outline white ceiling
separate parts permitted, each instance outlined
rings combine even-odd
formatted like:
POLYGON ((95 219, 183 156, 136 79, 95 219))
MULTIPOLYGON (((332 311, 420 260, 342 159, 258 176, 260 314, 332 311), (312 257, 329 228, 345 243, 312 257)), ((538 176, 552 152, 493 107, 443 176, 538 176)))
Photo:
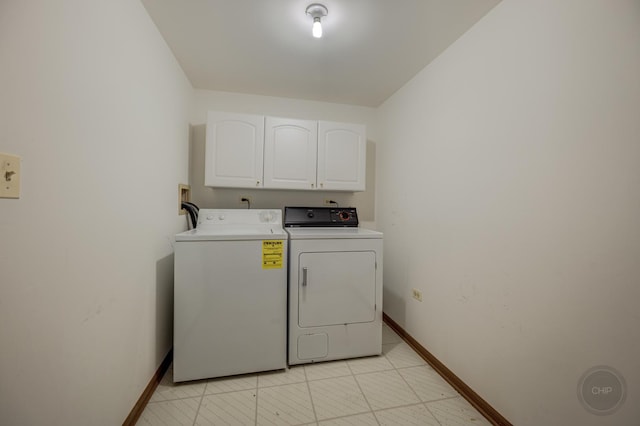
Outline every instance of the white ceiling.
POLYGON ((322 19, 324 38, 314 39, 311 35, 312 19, 305 14, 305 8, 315 0, 141 0, 195 88, 341 103, 374 107, 379 105, 421 70, 499 2, 499 0, 320 0, 329 10, 328 16, 322 19))

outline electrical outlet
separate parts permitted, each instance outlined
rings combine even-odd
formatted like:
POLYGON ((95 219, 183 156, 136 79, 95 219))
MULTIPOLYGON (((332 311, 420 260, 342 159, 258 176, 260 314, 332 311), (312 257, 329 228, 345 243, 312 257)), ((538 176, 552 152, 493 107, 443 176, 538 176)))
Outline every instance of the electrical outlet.
POLYGON ((412 297, 417 300, 421 302, 422 302, 422 292, 419 290, 414 288, 412 291, 412 297))

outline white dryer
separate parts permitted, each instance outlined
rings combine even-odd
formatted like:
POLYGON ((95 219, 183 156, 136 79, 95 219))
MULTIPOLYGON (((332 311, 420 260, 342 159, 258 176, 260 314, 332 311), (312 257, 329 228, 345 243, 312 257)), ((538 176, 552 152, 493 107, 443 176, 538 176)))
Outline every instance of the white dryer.
POLYGON ((286 368, 287 246, 287 235, 282 227, 282 210, 209 210, 201 209, 196 229, 176 235, 175 253, 173 377, 175 382, 286 368))
POLYGON ((284 223, 289 237, 289 317, 288 362, 292 365, 381 354, 382 348, 382 277, 383 233, 358 227, 356 208, 324 208, 286 207, 284 223))

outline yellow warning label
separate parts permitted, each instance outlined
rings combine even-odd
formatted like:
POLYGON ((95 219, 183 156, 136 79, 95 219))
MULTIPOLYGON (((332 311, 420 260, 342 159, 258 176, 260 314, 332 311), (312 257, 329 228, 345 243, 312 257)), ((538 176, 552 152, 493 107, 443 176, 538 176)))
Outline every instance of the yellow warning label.
POLYGON ((262 269, 281 269, 283 266, 283 258, 284 240, 264 240, 262 250, 262 269))

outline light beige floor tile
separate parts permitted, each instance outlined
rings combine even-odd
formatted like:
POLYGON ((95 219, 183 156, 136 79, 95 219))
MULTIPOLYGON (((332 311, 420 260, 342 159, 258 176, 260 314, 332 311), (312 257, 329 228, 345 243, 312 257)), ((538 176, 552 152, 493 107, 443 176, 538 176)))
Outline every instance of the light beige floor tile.
POLYGON ((442 378, 390 328, 383 325, 383 355, 364 358, 303 365, 280 371, 174 384, 172 365, 163 378, 138 422, 141 425, 171 426, 176 425, 273 425, 361 426, 384 425, 467 426, 472 425, 485 426, 490 424, 442 378))
POLYGON ((369 407, 353 376, 313 381, 309 382, 313 402, 318 420, 320 420, 362 413, 370 411, 369 407))
POLYGON ((380 425, 372 413, 366 413, 364 414, 350 416, 327 420, 319 422, 319 426, 376 426, 380 425))
POLYGON ((469 425, 482 426, 491 424, 465 400, 461 397, 448 399, 424 404, 439 422, 443 426, 471 426, 469 425))
POLYGON ((382 356, 374 356, 365 358, 361 358, 350 360, 347 363, 354 375, 355 374, 360 374, 394 369, 393 365, 391 364, 385 356, 381 355, 382 356))
POLYGON ((170 367, 162 379, 151 398, 149 402, 157 402, 194 397, 203 395, 206 386, 206 382, 202 381, 182 382, 174 384, 172 379, 173 375, 172 367, 170 367))
POLYGON ((356 379, 362 390, 368 402, 373 410, 395 407, 411 404, 420 403, 419 399, 399 374, 395 370, 358 375, 356 379))
POLYGON ((201 398, 200 396, 195 398, 191 398, 158 402, 150 402, 146 407, 136 425, 153 426, 192 426, 197 413, 201 398))
POLYGON ((205 395, 244 390, 253 389, 257 388, 257 377, 256 373, 251 375, 244 375, 210 380, 206 384, 205 395))
POLYGON ((305 382, 306 380, 305 374, 303 366, 296 366, 283 370, 279 370, 274 372, 262 373, 258 375, 258 388, 305 382))
POLYGON ((307 383, 301 383, 262 388, 258 389, 258 398, 257 425, 271 425, 275 426, 288 425, 297 425, 310 423, 316 421, 312 406, 307 383))
POLYGON ((385 324, 383 324, 382 331, 382 344, 398 343, 402 341, 402 338, 393 331, 390 327, 385 324))
POLYGON ((381 426, 441 426, 435 418, 422 404, 415 405, 389 409, 375 412, 375 415, 381 426))
POLYGON ((315 380, 338 377, 352 375, 351 371, 345 361, 330 361, 332 362, 327 362, 312 364, 308 364, 304 366, 307 380, 315 380))
POLYGON ((426 363, 409 345, 404 342, 388 344, 383 345, 383 353, 390 362, 395 368, 403 368, 422 365, 426 365, 426 363))
POLYGON ((255 425, 256 419, 256 389, 249 390, 210 395, 205 395, 202 400, 195 425, 202 426, 217 425, 240 426, 251 426, 255 425))
POLYGON ((428 366, 419 366, 400 369, 397 370, 423 402, 431 401, 458 396, 458 393, 434 370, 428 366))

